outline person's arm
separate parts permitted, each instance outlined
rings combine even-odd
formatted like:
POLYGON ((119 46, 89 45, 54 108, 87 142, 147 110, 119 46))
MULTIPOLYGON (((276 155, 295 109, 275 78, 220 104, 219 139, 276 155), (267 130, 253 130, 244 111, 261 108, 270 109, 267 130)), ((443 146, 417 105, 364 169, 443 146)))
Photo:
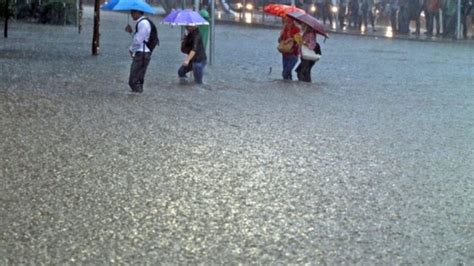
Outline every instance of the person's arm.
POLYGON ((183 63, 184 67, 185 66, 189 65, 190 61, 194 58, 195 54, 196 54, 194 50, 191 50, 189 54, 187 56, 183 63))
POLYGON ((303 42, 303 38, 300 31, 299 30, 294 32, 296 33, 293 36, 293 40, 299 45, 301 45, 303 42))
POLYGON ((190 65, 189 64, 196 54, 196 50, 199 49, 199 42, 201 42, 201 38, 200 34, 197 29, 196 32, 193 32, 192 39, 192 48, 191 50, 188 54, 186 58, 183 63, 184 66, 190 65))
POLYGON ((151 29, 151 27, 148 22, 149 21, 143 20, 139 22, 138 23, 138 30, 133 36, 133 40, 129 50, 131 51, 132 56, 143 47, 144 43, 144 42, 148 37, 150 33, 151 29))

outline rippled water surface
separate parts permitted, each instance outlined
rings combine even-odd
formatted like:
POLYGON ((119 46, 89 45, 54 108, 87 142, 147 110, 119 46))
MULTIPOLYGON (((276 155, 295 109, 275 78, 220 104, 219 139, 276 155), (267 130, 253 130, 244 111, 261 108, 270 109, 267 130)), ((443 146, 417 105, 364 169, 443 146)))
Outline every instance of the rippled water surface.
POLYGON ((146 78, 145 92, 140 95, 129 95, 127 83, 130 60, 127 50, 130 39, 123 29, 127 21, 126 14, 102 13, 100 56, 91 56, 92 23, 90 9, 86 9, 84 31, 80 36, 74 28, 12 23, 9 38, 0 41, 0 264, 126 263, 221 264, 303 264, 472 264, 474 251, 474 184, 473 47, 465 44, 416 42, 335 35, 322 44, 323 57, 313 70, 313 84, 280 81, 281 60, 275 48, 278 30, 217 25, 215 64, 206 68, 204 86, 178 85, 177 70, 183 58, 179 51, 180 29, 159 25, 161 45, 153 56, 146 78))

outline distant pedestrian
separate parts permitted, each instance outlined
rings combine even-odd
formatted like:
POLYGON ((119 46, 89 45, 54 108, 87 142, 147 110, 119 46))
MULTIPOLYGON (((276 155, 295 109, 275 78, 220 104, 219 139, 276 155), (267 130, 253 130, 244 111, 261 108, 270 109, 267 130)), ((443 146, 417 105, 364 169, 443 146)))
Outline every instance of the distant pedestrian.
POLYGON ((373 33, 374 32, 376 31, 375 26, 375 16, 373 12, 374 6, 374 0, 363 0, 360 4, 360 9, 359 13, 361 13, 361 21, 359 24, 360 30, 362 30, 362 24, 367 32, 368 28, 368 22, 369 20, 372 28, 373 33))
POLYGON ((135 31, 133 31, 131 26, 129 25, 126 26, 125 31, 133 35, 133 40, 130 46, 129 51, 133 61, 131 65, 129 77, 129 85, 133 93, 134 92, 139 93, 143 92, 143 87, 145 74, 151 58, 151 52, 153 48, 148 47, 147 43, 150 39, 150 37, 152 30, 152 22, 146 17, 142 11, 135 10, 131 10, 130 14, 134 21, 138 21, 136 23, 135 31))
POLYGON ((425 0, 411 0, 413 1, 409 1, 409 20, 412 21, 413 21, 414 19, 416 28, 414 33, 417 35, 420 35, 420 19, 421 13, 423 10, 423 1, 425 0))
POLYGON ((389 3, 390 9, 390 24, 392 29, 392 33, 394 33, 394 34, 398 32, 398 25, 397 19, 399 8, 399 0, 390 0, 390 5, 389 3))
POLYGON ((340 29, 343 29, 345 26, 345 19, 347 11, 348 0, 338 0, 338 4, 339 8, 338 9, 338 13, 339 25, 340 29))
POLYGON ((282 55, 282 60, 283 68, 282 75, 284 80, 292 80, 292 72, 294 68, 298 61, 299 49, 299 45, 301 41, 300 29, 297 27, 292 19, 286 16, 283 19, 283 26, 278 40, 279 44, 278 49, 282 55))
POLYGON ((185 83, 187 78, 187 73, 192 71, 193 73, 195 83, 199 84, 203 84, 203 79, 204 69, 207 63, 207 58, 202 38, 198 28, 195 26, 186 26, 187 34, 184 38, 181 45, 181 51, 187 55, 181 66, 178 71, 178 75, 182 83, 185 83))
POLYGON ((468 38, 468 22, 467 24, 468 19, 467 18, 470 14, 473 7, 473 1, 471 0, 462 0, 461 3, 461 18, 462 30, 463 38, 466 39, 468 38))
POLYGON ((414 1, 412 0, 399 0, 398 22, 398 33, 401 34, 409 34, 409 25, 410 21, 409 16, 410 16, 409 11, 409 1, 414 1))
POLYGON ((457 0, 445 0, 443 10, 445 11, 443 14, 443 20, 445 20, 446 21, 445 28, 443 28, 443 37, 446 38, 455 38, 456 29, 457 11, 457 0))
POLYGON ((360 23, 359 14, 359 0, 349 0, 349 12, 348 17, 349 15, 349 21, 348 23, 349 27, 353 27, 358 28, 360 23))
POLYGON ((331 10, 332 2, 331 0, 325 0, 323 3, 323 8, 322 12, 323 16, 323 24, 326 24, 326 19, 327 21, 328 19, 330 27, 332 24, 332 14, 331 10))
POLYGON ((325 0, 315 0, 316 12, 315 14, 317 19, 320 20, 322 20, 323 17, 324 3, 325 0))
POLYGON ((427 0, 425 4, 426 26, 427 30, 425 34, 428 36, 433 36, 434 24, 436 21, 436 34, 440 36, 440 17, 439 13, 441 6, 441 1, 439 0, 427 0))
MULTIPOLYGON (((302 31, 303 31, 301 48, 303 45, 311 49, 309 50, 314 50, 317 54, 321 54, 321 50, 319 44, 317 43, 316 36, 317 35, 315 30, 305 24, 302 24, 302 31)), ((311 68, 315 65, 316 61, 303 59, 302 57, 300 58, 301 62, 296 69, 298 80, 306 82, 311 82, 311 68)))

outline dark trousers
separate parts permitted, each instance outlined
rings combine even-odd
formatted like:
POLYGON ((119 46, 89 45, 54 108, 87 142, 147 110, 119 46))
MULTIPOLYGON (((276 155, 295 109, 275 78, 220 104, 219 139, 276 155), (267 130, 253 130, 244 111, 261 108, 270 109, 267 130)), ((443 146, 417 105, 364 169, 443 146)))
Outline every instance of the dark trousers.
POLYGON ((301 58, 301 62, 300 63, 296 69, 297 75, 299 81, 309 82, 313 81, 311 79, 311 70, 315 63, 315 61, 306 60, 301 58))
POLYGON ((346 7, 345 5, 341 5, 339 8, 338 13, 338 17, 341 30, 345 25, 344 20, 345 22, 346 11, 346 7))
POLYGON ((436 21, 436 34, 440 34, 440 18, 439 11, 435 11, 431 12, 427 12, 426 17, 426 26, 428 36, 433 34, 434 24, 436 21))
POLYGON ((398 15, 398 32, 401 34, 408 34, 409 32, 409 22, 410 24, 409 15, 409 11, 407 7, 401 6, 403 7, 400 7, 398 15))
POLYGON ((332 21, 331 4, 329 3, 324 3, 323 10, 323 24, 326 24, 326 19, 330 20, 329 21, 329 24, 332 25, 332 21))
POLYGON ((443 30, 443 37, 448 38, 455 38, 456 28, 456 22, 457 18, 456 15, 450 15, 452 16, 445 15, 447 16, 443 16, 443 20, 447 21, 446 22, 445 26, 446 26, 443 30))
POLYGON ((373 30, 375 29, 375 17, 372 11, 370 10, 368 10, 364 12, 363 13, 361 19, 362 21, 363 22, 359 23, 359 27, 361 28, 363 24, 365 28, 366 31, 368 26, 368 21, 369 19, 373 30))
POLYGON ((292 73, 293 69, 297 63, 298 61, 298 56, 294 55, 283 55, 282 57, 282 61, 283 67, 282 76, 284 80, 292 80, 292 73))
POLYGON ((203 82, 204 69, 207 63, 207 61, 206 60, 199 62, 194 62, 196 61, 191 62, 186 66, 181 66, 178 70, 178 76, 181 78, 185 78, 187 73, 192 71, 193 73, 195 83, 200 84, 204 83, 203 82))
POLYGON ((461 15, 461 19, 462 31, 463 36, 466 40, 468 31, 467 19, 467 15, 461 15))
POLYGON ((393 34, 394 33, 398 32, 397 21, 397 17, 398 9, 392 8, 390 10, 390 23, 392 30, 393 34))
POLYGON ((129 85, 132 91, 137 92, 142 92, 143 90, 144 79, 146 72, 148 66, 151 58, 151 53, 149 53, 137 52, 133 58, 133 59, 130 70, 129 81, 129 85))

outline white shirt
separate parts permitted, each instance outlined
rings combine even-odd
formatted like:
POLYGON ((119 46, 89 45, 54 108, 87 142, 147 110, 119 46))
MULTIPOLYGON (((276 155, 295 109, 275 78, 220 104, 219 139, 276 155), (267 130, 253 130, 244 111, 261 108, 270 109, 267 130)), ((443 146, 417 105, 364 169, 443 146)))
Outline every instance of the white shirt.
POLYGON ((142 20, 146 17, 142 16, 137 20, 138 30, 138 31, 133 33, 133 39, 129 49, 134 56, 136 52, 150 52, 149 48, 144 44, 144 41, 148 41, 151 31, 151 26, 148 20, 142 20))

